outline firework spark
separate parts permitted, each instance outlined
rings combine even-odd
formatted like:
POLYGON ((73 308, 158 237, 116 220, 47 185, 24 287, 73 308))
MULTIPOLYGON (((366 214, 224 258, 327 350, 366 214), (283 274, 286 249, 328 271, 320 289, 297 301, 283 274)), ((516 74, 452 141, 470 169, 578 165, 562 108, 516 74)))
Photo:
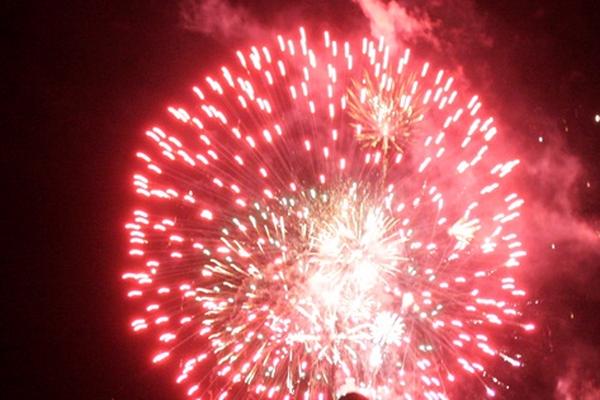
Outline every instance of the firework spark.
POLYGON ((411 62, 408 50, 393 63, 385 43, 363 39, 356 51, 350 42, 337 42, 326 32, 322 41, 312 48, 302 28, 299 39, 277 37, 277 48, 257 47, 237 52, 238 64, 206 78, 204 83, 193 88, 196 105, 168 107, 173 120, 147 131, 150 144, 136 154, 144 168, 133 175, 133 185, 141 200, 127 227, 135 268, 122 276, 133 285, 127 295, 140 305, 140 315, 130 322, 134 331, 153 330, 161 344, 152 361, 158 363, 173 357, 181 360, 178 380, 191 398, 224 398, 325 399, 356 391, 375 399, 448 399, 455 381, 478 380, 482 391, 492 397, 502 384, 486 366, 501 361, 510 366, 521 366, 520 356, 509 352, 507 338, 518 328, 532 330, 531 324, 521 324, 518 308, 525 293, 516 282, 516 270, 526 252, 518 238, 518 218, 523 199, 511 190, 510 173, 520 161, 499 159, 491 145, 497 131, 492 118, 483 116, 478 96, 464 100, 453 87, 454 80, 442 71, 432 72, 428 63, 411 62))

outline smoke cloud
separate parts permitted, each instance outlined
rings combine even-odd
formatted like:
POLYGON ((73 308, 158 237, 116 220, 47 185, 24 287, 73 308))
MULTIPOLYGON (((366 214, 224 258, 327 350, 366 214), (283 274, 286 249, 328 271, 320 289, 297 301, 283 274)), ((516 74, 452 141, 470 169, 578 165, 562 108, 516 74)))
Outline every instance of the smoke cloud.
POLYGON ((238 6, 232 5, 229 1, 217 0, 183 0, 180 4, 180 16, 182 27, 187 30, 204 34, 222 40, 240 39, 247 36, 256 37, 263 34, 264 28, 248 10, 242 6, 238 6))
POLYGON ((555 392, 555 398, 558 400, 595 400, 600 398, 600 379, 598 374, 597 366, 600 365, 600 358, 596 348, 584 347, 579 346, 574 349, 573 354, 569 359, 566 366, 566 371, 558 377, 555 392))
POLYGON ((433 24, 427 15, 414 15, 419 11, 414 9, 411 13, 407 8, 401 6, 395 1, 385 2, 381 0, 356 0, 370 24, 371 34, 375 37, 379 37, 383 36, 392 50, 396 50, 400 47, 404 47, 418 39, 422 39, 430 43, 435 47, 439 47, 439 42, 433 34, 433 24))

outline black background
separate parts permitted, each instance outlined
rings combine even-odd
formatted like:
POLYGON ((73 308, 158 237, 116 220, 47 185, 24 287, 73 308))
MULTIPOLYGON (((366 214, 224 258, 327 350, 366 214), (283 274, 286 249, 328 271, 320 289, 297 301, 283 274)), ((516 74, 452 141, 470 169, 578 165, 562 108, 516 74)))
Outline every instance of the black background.
MULTIPOLYGON (((2 140, 4 184, 5 244, 7 257, 2 266, 3 315, 10 319, 2 325, 3 380, 9 384, 2 398, 125 399, 171 399, 182 394, 173 383, 173 369, 152 367, 149 358, 149 338, 133 336, 128 329, 129 308, 119 276, 126 267, 126 245, 122 227, 134 201, 129 185, 134 153, 145 128, 165 117, 165 105, 181 96, 212 65, 234 50, 225 40, 182 29, 177 2, 151 1, 107 1, 3 4, 2 8, 5 74, 2 140)), ((531 107, 528 113, 550 115, 547 137, 560 136, 563 149, 579 158, 584 170, 572 188, 573 217, 586 220, 597 229, 600 176, 600 124, 594 123, 594 115, 600 112, 600 6, 578 1, 551 2, 541 1, 485 1, 473 3, 477 13, 485 17, 484 29, 494 40, 494 49, 466 55, 480 59, 499 58, 484 75, 474 67, 465 67, 465 75, 477 85, 494 76, 496 109, 504 109, 500 100, 520 99, 531 107)), ((534 295, 548 305, 537 310, 543 328, 540 333, 540 350, 516 384, 518 391, 507 394, 509 398, 538 399, 554 398, 558 378, 568 367, 571 352, 583 347, 590 355, 583 374, 591 387, 600 383, 588 372, 600 369, 598 328, 600 277, 597 258, 589 256, 572 267, 572 275, 585 268, 584 282, 558 274, 534 287, 534 295)), ((294 5, 299 22, 308 20, 316 26, 328 24, 339 30, 358 29, 368 32, 368 25, 355 3, 310 1, 294 5)), ((289 5, 266 1, 241 4, 261 23, 266 23, 289 5)), ((524 138, 535 144, 540 133, 533 129, 524 138)))

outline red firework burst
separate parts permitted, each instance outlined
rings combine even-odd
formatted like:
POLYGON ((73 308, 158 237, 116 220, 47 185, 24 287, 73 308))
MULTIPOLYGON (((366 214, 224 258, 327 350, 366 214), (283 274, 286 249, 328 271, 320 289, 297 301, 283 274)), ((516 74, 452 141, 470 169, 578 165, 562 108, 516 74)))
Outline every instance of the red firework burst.
POLYGON ((520 356, 509 352, 505 338, 510 326, 530 330, 533 326, 521 323, 518 308, 526 292, 516 283, 515 269, 526 254, 518 237, 518 217, 523 200, 512 189, 507 176, 520 161, 500 159, 492 147, 497 131, 492 117, 483 116, 478 96, 465 99, 456 91, 454 80, 443 71, 433 71, 428 63, 409 62, 409 51, 394 59, 383 41, 337 42, 328 34, 313 48, 302 29, 298 40, 277 36, 278 47, 256 47, 237 53, 238 65, 223 69, 194 88, 196 103, 188 107, 168 107, 173 120, 147 131, 148 143, 137 155, 142 166, 132 179, 140 204, 127 226, 135 268, 122 276, 133 285, 127 295, 140 306, 140 315, 130 323, 134 331, 153 330, 161 347, 152 360, 157 363, 174 356, 181 361, 178 380, 191 398, 224 398, 326 399, 357 391, 373 399, 447 399, 451 383, 465 375, 477 377, 489 397, 503 384, 485 367, 499 360, 513 366, 521 366, 520 356))

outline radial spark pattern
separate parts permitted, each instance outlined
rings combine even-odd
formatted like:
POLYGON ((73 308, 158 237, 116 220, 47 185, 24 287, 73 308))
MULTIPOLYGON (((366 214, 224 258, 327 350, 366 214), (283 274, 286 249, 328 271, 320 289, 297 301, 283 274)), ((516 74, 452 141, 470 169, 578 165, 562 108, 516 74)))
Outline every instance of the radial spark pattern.
POLYGON ((327 34, 312 47, 301 28, 299 38, 278 37, 274 47, 255 47, 237 54, 237 65, 221 69, 192 90, 196 98, 187 106, 170 106, 171 120, 147 131, 148 143, 137 154, 141 164, 132 181, 141 202, 127 225, 134 268, 123 276, 132 286, 127 295, 141 307, 131 324, 134 331, 152 330, 161 344, 153 359, 156 364, 172 357, 180 361, 178 381, 191 398, 326 399, 354 390, 376 399, 445 399, 457 384, 471 382, 490 397, 504 384, 494 374, 502 365, 521 366, 520 356, 510 351, 508 339, 518 330, 533 328, 520 322, 518 306, 525 294, 515 280, 524 250, 518 238, 521 197, 512 191, 509 173, 520 161, 508 159, 491 145, 497 133, 492 117, 483 115, 478 97, 464 98, 455 90, 453 78, 409 58, 409 50, 394 58, 382 41, 336 42, 327 34))

